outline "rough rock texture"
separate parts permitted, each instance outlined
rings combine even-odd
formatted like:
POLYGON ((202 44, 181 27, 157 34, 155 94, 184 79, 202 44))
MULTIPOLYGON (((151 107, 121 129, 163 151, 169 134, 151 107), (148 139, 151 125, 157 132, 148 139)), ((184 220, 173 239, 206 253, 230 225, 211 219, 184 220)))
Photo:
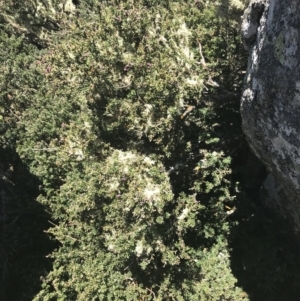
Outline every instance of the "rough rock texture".
POLYGON ((300 12, 300 0, 252 0, 243 17, 242 31, 244 44, 249 51, 249 57, 248 68, 245 79, 245 85, 241 102, 241 112, 243 120, 243 129, 253 150, 266 166, 270 174, 264 185, 269 197, 266 204, 290 221, 300 243, 300 12))
POLYGON ((250 4, 244 14, 242 25, 242 31, 243 43, 246 50, 249 50, 255 41, 257 34, 258 28, 260 24, 260 20, 262 16, 263 12, 265 8, 265 1, 259 0, 254 0, 250 2, 250 4))

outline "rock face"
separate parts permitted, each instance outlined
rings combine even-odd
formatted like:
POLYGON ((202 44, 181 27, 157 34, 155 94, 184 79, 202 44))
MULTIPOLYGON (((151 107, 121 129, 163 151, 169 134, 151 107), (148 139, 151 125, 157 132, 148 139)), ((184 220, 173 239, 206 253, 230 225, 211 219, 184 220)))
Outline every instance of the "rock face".
POLYGON ((241 103, 241 111, 243 122, 243 128, 251 147, 267 168, 269 172, 269 176, 265 183, 265 191, 268 195, 267 205, 272 208, 291 223, 297 235, 298 242, 300 242, 300 13, 300 0, 252 0, 243 17, 242 31, 244 45, 249 51, 249 60, 241 103))

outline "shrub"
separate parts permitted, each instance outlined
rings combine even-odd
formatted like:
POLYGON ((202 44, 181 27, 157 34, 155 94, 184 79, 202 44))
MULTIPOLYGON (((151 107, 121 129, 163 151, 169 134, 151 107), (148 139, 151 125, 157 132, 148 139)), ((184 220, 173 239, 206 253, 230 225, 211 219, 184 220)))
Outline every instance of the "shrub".
MULTIPOLYGON (((60 12, 53 16, 59 26, 59 31, 47 34, 47 47, 38 51, 26 45, 21 52, 11 54, 18 59, 10 66, 6 65, 1 81, 6 83, 7 91, 2 96, 3 143, 15 145, 19 155, 42 184, 38 199, 51 213, 53 226, 49 231, 62 245, 51 256, 54 260, 53 269, 45 279, 41 290, 34 300, 200 300, 245 300, 248 296, 235 285, 236 281, 230 270, 227 236, 230 226, 226 209, 235 200, 230 191, 230 157, 225 154, 227 142, 215 129, 219 106, 212 95, 220 85, 226 84, 226 75, 232 66, 224 65, 233 50, 233 41, 226 42, 221 34, 226 25, 216 16, 215 7, 216 3, 187 1, 183 3, 172 1, 83 1, 76 11, 60 12)), ((7 34, 4 39, 7 45, 23 44, 22 37, 16 38, 7 34)))

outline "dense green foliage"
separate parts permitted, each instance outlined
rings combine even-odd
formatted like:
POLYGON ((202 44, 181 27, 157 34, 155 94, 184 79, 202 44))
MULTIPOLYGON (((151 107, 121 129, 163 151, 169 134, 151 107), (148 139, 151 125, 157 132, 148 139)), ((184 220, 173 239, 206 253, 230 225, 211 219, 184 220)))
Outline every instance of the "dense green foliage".
POLYGON ((41 3, 37 11, 33 2, 28 0, 24 6, 8 3, 2 16, 0 81, 3 88, 0 95, 1 143, 3 148, 16 150, 22 161, 40 182, 38 200, 51 216, 51 227, 47 232, 61 244, 52 254, 53 268, 43 280, 42 288, 33 300, 249 300, 248 294, 239 287, 231 269, 229 239, 230 230, 236 223, 230 217, 235 208, 239 192, 232 181, 231 158, 238 150, 243 140, 238 122, 237 102, 245 60, 238 37, 236 11, 242 8, 240 1, 219 5, 218 1, 82 1, 77 7, 70 1, 63 5, 58 1, 41 3))

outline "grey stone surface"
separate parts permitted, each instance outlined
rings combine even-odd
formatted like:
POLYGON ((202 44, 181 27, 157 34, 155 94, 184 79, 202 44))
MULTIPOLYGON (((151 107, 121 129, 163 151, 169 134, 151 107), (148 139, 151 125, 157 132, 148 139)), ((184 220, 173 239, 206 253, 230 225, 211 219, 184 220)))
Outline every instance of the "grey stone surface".
POLYGON ((249 5, 244 14, 241 29, 244 47, 245 47, 248 51, 255 41, 261 17, 265 7, 265 0, 252 0, 249 5))
POLYGON ((252 0, 244 15, 242 31, 244 44, 249 51, 249 59, 247 72, 245 78, 244 89, 241 101, 241 111, 243 122, 243 128, 251 147, 266 166, 273 179, 266 182, 266 188, 276 191, 275 185, 280 186, 280 195, 274 196, 268 199, 268 206, 274 208, 291 223, 300 243, 300 0, 252 0))

